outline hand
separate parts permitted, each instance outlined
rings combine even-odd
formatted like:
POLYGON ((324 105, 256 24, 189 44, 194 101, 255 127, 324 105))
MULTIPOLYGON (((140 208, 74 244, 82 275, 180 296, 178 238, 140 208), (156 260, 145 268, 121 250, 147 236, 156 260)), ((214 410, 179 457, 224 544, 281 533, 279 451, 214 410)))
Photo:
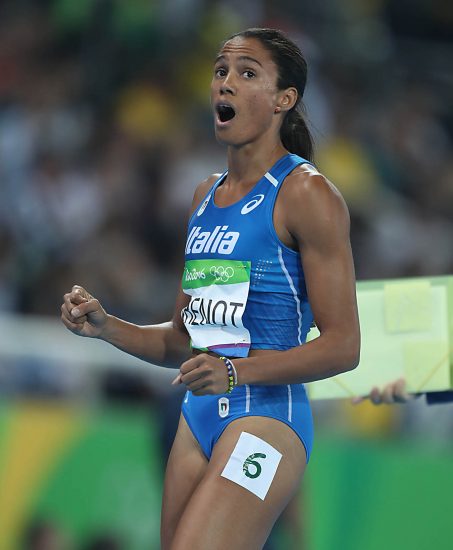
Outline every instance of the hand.
POLYGON ((223 361, 207 354, 200 354, 181 364, 179 375, 172 382, 173 385, 183 383, 195 396, 222 394, 227 392, 229 386, 227 369, 223 361))
POLYGON ((405 403, 413 398, 413 395, 408 394, 405 387, 406 383, 404 378, 401 378, 386 385, 382 390, 377 387, 373 387, 369 395, 362 397, 357 397, 352 399, 353 404, 357 404, 369 398, 373 404, 378 405, 382 403, 388 404, 399 403, 405 403))
POLYGON ((64 295, 64 302, 61 307, 61 319, 64 325, 73 333, 82 336, 95 338, 100 336, 107 322, 107 314, 98 301, 83 288, 77 285, 72 287, 71 292, 64 295))

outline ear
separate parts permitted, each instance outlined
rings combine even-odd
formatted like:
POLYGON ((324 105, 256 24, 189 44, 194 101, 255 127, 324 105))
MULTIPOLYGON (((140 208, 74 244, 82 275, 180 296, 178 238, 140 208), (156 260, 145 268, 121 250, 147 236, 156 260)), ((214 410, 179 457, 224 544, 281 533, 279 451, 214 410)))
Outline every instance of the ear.
POLYGON ((298 99, 298 93, 296 88, 291 87, 284 90, 278 92, 277 100, 277 104, 275 110, 276 113, 283 111, 288 111, 292 109, 296 103, 298 99))

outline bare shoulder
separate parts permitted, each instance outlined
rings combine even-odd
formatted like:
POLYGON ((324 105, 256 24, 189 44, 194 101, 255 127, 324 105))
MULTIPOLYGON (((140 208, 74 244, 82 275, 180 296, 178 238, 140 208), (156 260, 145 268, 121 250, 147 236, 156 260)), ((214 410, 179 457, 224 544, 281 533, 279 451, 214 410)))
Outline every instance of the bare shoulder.
POLYGON ((284 199, 289 202, 298 201, 302 201, 304 204, 317 203, 322 207, 326 203, 336 203, 346 206, 343 198, 340 192, 333 183, 329 180, 314 167, 308 164, 304 164, 299 166, 288 175, 286 179, 281 192, 284 199))
POLYGON ((200 183, 198 185, 195 190, 191 208, 190 215, 193 213, 202 200, 206 195, 212 186, 221 175, 222 174, 212 174, 207 178, 200 183))
POLYGON ((303 164, 295 169, 285 180, 280 193, 282 206, 285 212, 285 218, 288 230, 299 240, 307 238, 316 233, 335 230, 349 233, 349 214, 347 206, 341 194, 334 184, 312 166, 308 164, 303 164))

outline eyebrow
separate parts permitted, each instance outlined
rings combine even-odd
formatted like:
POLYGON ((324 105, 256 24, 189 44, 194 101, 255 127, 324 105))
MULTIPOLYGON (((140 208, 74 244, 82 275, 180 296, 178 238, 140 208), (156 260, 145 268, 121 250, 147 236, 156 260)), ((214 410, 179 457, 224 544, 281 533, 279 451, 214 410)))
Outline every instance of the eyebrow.
MULTIPOLYGON (((262 64, 257 60, 249 56, 242 56, 238 57, 239 62, 240 61, 250 61, 255 63, 262 67, 262 64)), ((225 57, 224 55, 220 55, 216 58, 215 63, 225 59, 225 57)))

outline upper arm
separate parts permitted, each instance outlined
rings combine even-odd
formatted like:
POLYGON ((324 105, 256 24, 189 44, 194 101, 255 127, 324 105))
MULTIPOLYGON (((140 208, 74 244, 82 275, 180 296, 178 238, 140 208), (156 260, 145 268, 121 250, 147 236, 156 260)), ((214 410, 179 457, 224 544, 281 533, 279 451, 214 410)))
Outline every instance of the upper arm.
POLYGON ((294 175, 284 195, 287 229, 296 241, 300 254, 306 282, 308 295, 315 321, 321 333, 334 332, 344 337, 352 337, 359 346, 359 329, 356 297, 355 274, 349 235, 350 221, 347 206, 337 189, 322 174, 305 171, 294 175))
MULTIPOLYGON (((180 285, 176 299, 172 321, 174 327, 183 332, 187 333, 186 329, 181 317, 181 311, 189 304, 190 296, 183 292, 182 288, 180 285)), ((221 174, 213 174, 202 182, 196 188, 189 213, 189 218, 190 218, 210 189, 221 174)))

